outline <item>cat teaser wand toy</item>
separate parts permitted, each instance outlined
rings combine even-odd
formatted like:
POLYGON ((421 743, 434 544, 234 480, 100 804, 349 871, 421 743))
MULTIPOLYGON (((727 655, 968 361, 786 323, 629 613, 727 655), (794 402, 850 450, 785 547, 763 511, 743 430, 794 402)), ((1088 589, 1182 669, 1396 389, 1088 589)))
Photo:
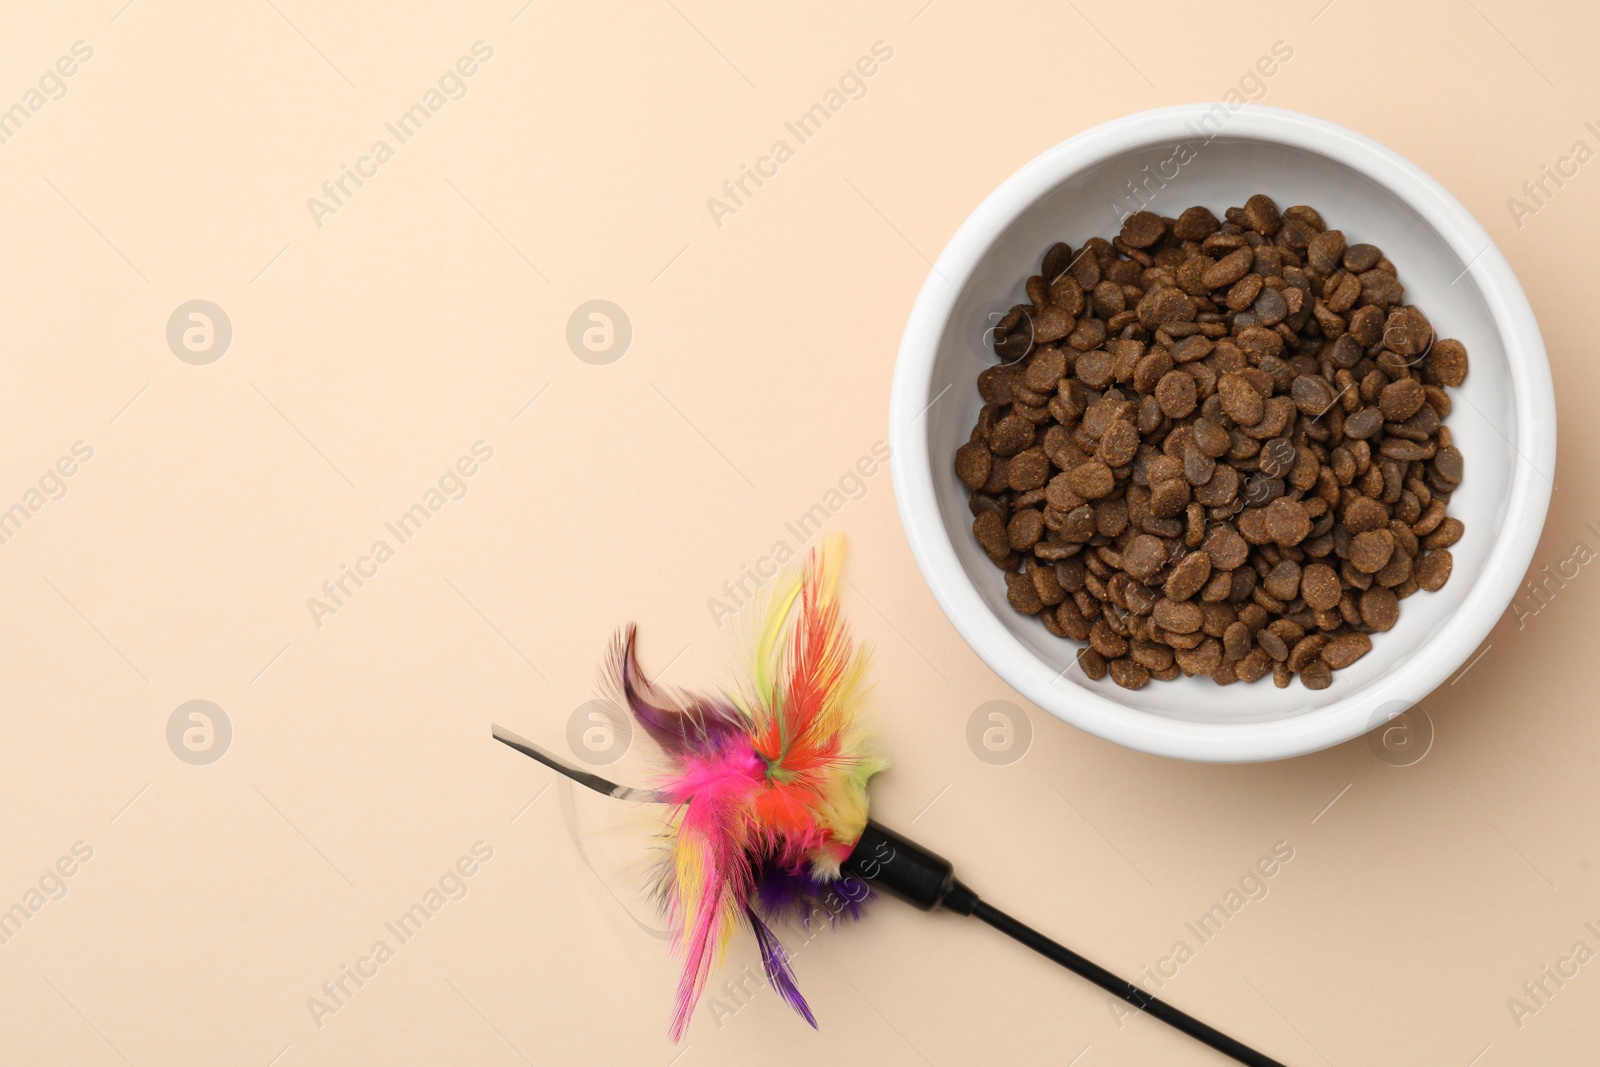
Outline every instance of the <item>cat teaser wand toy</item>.
POLYGON ((684 964, 669 1034, 680 1041, 713 969, 738 926, 747 926, 755 936, 768 980, 781 997, 815 1029, 817 1022, 798 988, 785 950, 769 924, 811 915, 830 895, 843 902, 842 914, 855 920, 872 893, 832 892, 842 879, 853 877, 926 911, 941 910, 974 917, 1155 1017, 1245 1065, 1276 1067, 1284 1065, 1193 1018, 1000 911, 955 878, 951 863, 868 818, 867 780, 886 764, 868 749, 856 715, 865 692, 866 651, 855 647, 840 616, 834 591, 841 548, 834 544, 810 557, 804 571, 782 577, 754 647, 751 674, 734 694, 709 696, 667 690, 649 683, 636 663, 634 628, 619 633, 603 670, 604 685, 664 751, 672 766, 651 789, 635 789, 570 766, 543 749, 495 724, 494 738, 580 784, 612 798, 665 805, 664 859, 656 871, 655 893, 684 964))

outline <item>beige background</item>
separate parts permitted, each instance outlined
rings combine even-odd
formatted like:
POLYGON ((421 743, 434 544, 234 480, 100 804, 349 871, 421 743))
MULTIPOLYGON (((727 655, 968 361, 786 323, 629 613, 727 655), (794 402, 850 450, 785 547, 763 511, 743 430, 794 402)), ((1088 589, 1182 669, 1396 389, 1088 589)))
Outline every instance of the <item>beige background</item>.
MULTIPOLYGON (((665 1039, 675 970, 625 863, 645 831, 595 797, 567 798, 536 765, 488 741, 491 718, 560 749, 613 627, 636 619, 647 669, 684 685, 721 679, 726 639, 707 606, 884 437, 894 348, 930 260, 978 201, 1026 159, 1093 124, 1148 106, 1221 97, 1277 39, 1294 48, 1262 99, 1354 126, 1419 162, 1479 215, 1520 274, 1544 330, 1559 392, 1562 468, 1536 569, 1600 547, 1593 327, 1600 164, 1590 164, 1518 227, 1506 202, 1600 120, 1593 5, 1351 0, 1216 4, 981 4, 952 0, 759 6, 675 0, 563 5, 541 0, 418 5, 101 0, 8 7, 0 40, 0 109, 20 101, 78 40, 94 52, 0 149, 0 509, 19 502, 78 440, 94 453, 0 550, 0 672, 7 694, 0 759, 0 909, 22 902, 77 841, 93 855, 0 949, 0 1062, 24 1064, 672 1063, 1211 1064, 1221 1059, 1149 1020, 1118 1021, 1105 996, 976 925, 884 903, 871 921, 795 948, 801 982, 823 1025, 814 1035, 767 992, 699 1016, 683 1048, 665 1039), (339 1011, 314 1021, 308 1003, 481 840, 494 855, 339 1011), (478 440, 493 458, 320 627, 306 602, 350 566, 478 440), (232 346, 209 366, 179 361, 164 336, 174 308, 213 300, 232 320, 232 346), (568 349, 567 318, 592 298, 624 308, 634 336, 620 361, 592 366, 568 349), (194 698, 220 705, 234 733, 221 760, 195 767, 168 749, 168 718, 194 698), (784 131, 880 40, 894 53, 808 144, 784 131), (403 146, 384 130, 480 40, 494 53, 403 146), (706 202, 782 137, 795 154, 719 227, 706 202), (382 137, 396 152, 319 227, 306 203, 382 137)), ((847 612, 877 651, 875 721, 896 765, 875 787, 877 813, 951 857, 980 892, 1126 975, 1156 962, 1279 841, 1295 856, 1164 988, 1171 1000, 1293 1065, 1593 1063, 1600 1029, 1600 963, 1587 964, 1519 1027, 1506 1002, 1600 927, 1592 621, 1600 596, 1592 567, 1502 620, 1469 670, 1425 701, 1436 739, 1414 766, 1361 740, 1305 759, 1246 768, 1186 765, 1119 750, 1024 707, 1032 745, 1010 765, 983 763, 966 743, 974 709, 1016 696, 977 660, 938 611, 908 554, 883 469, 829 521, 851 539, 847 612)), ((612 770, 635 782, 648 772, 641 744, 612 770)), ((728 971, 755 961, 740 940, 728 971)))

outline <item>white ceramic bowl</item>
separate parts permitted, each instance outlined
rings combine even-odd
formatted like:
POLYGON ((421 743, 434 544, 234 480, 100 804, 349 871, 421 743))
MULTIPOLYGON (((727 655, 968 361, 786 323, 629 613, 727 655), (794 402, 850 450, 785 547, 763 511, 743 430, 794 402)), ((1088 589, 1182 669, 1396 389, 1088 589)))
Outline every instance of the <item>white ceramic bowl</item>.
POLYGON ((1460 668, 1506 609, 1527 569, 1546 515, 1555 465, 1555 407, 1545 350, 1528 302, 1505 258, 1462 204, 1418 167, 1367 137, 1300 113, 1252 106, 1188 105, 1133 114, 1071 138, 1028 163, 986 199, 950 240, 915 303, 899 351, 890 404, 892 463, 899 511, 915 558, 945 613, 984 661, 1021 694, 1064 721, 1108 740, 1150 753, 1203 761, 1257 761, 1304 754, 1356 737, 1427 695, 1460 668), (1311 204, 1352 242, 1376 243, 1396 265, 1408 300, 1425 310, 1439 334, 1466 344, 1471 368, 1447 423, 1465 458, 1465 478, 1449 507, 1467 528, 1454 553, 1454 572, 1444 589, 1407 598, 1395 629, 1374 636, 1374 649, 1320 692, 1262 682, 1219 687, 1208 678, 1153 682, 1138 692, 1087 679, 1075 664, 1076 643, 1051 636, 1037 618, 1017 614, 1006 603, 1003 578, 974 541, 966 492, 952 471, 955 451, 967 438, 981 406, 975 376, 996 359, 983 338, 1000 311, 1026 300, 1022 287, 1048 244, 1116 234, 1123 216, 1143 206, 1170 217, 1197 203, 1221 211, 1260 190, 1280 205, 1311 204))

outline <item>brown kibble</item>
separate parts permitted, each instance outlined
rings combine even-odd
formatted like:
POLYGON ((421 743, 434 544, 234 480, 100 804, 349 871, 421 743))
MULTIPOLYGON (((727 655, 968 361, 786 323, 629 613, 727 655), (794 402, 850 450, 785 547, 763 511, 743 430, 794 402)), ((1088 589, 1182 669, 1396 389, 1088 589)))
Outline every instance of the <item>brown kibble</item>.
POLYGON ((1234 664, 1234 671, 1238 679, 1247 683, 1252 683, 1266 676, 1272 669, 1273 661, 1267 652, 1260 648, 1256 648, 1234 664))
POLYGON ((1308 690, 1319 690, 1327 688, 1331 684, 1332 678, 1330 668, 1328 664, 1320 660, 1315 660, 1305 665, 1299 672, 1300 681, 1308 690))
POLYGON ((1268 441, 1263 447, 1257 458, 1258 471, 1268 478, 1276 479, 1282 478, 1292 470, 1298 459, 1298 453, 1290 439, 1280 437, 1268 441))
POLYGON ((1384 387, 1379 397, 1379 406, 1384 420, 1391 422, 1401 422, 1411 417, 1423 405, 1424 397, 1422 384, 1413 378, 1402 378, 1384 387))
POLYGON ((1291 619, 1285 617, 1276 619, 1266 625, 1263 629, 1277 635, 1290 645, 1295 645, 1306 636, 1305 629, 1291 619))
POLYGON ((1332 639, 1323 649, 1321 655, 1323 662, 1333 669, 1342 669, 1351 665, 1371 650, 1372 644, 1371 639, 1365 634, 1357 632, 1340 635, 1332 639))
POLYGON ((1175 564, 1163 587, 1163 592, 1168 599, 1175 602, 1190 600, 1204 587, 1212 572, 1212 563, 1209 555, 1204 549, 1187 554, 1175 564))
POLYGON ((1041 261, 1041 275, 1047 284, 1052 282, 1063 274, 1070 264, 1072 257, 1072 251, 1069 245, 1063 242, 1056 242, 1046 251, 1041 261))
POLYGON ((1275 235, 1282 226, 1282 218, 1278 208, 1272 199, 1263 194, 1258 193, 1250 197, 1244 205, 1244 223, 1249 229, 1268 237, 1275 235))
MULTIPOLYGON (((1239 534, 1251 545, 1265 545, 1273 540, 1266 526, 1264 508, 1256 507, 1246 507, 1238 513, 1236 524, 1239 534)), ((1254 574, 1253 570, 1249 573, 1254 574)))
POLYGON ((1163 641, 1176 650, 1192 650, 1196 648, 1206 639, 1207 635, 1201 630, 1181 634, 1162 630, 1159 626, 1155 624, 1152 617, 1150 625, 1163 641))
POLYGON ((1247 273, 1230 287, 1223 302, 1231 309, 1239 312, 1249 307, 1256 301, 1264 286, 1264 280, 1261 275, 1254 273, 1247 273))
POLYGON ((1061 273, 1050 283, 1049 294, 1052 305, 1058 307, 1075 317, 1082 313, 1085 307, 1084 292, 1082 286, 1076 277, 1070 273, 1061 273))
POLYGON ((1382 251, 1374 245, 1364 243, 1349 246, 1341 260, 1345 269, 1358 274, 1372 269, 1382 257, 1382 251))
POLYGON ((1087 505, 1081 505, 1065 515, 1061 523, 1060 532, 1065 539, 1074 542, 1085 542, 1092 538, 1097 532, 1094 511, 1087 505))
POLYGON ((1378 529, 1357 534, 1351 541, 1348 556, 1350 563, 1360 571, 1367 574, 1375 574, 1388 564, 1395 548, 1394 535, 1387 529, 1378 529))
POLYGON ((1264 651, 1276 662, 1284 662, 1289 656, 1289 647, 1281 636, 1271 629, 1263 629, 1254 636, 1259 648, 1264 651))
POLYGON ((1248 378, 1239 373, 1231 373, 1223 376, 1217 383, 1217 393, 1224 412, 1240 426, 1253 426, 1260 422, 1265 412, 1265 400, 1248 378))
POLYGON ((1307 260, 1312 269, 1325 276, 1333 273, 1338 267, 1346 249, 1346 238, 1340 230, 1326 230, 1311 239, 1307 249, 1307 260))
POLYGON ((1106 676, 1108 669, 1107 661, 1090 647, 1078 650, 1077 660, 1085 675, 1092 680, 1099 681, 1106 676))
POLYGON ((1179 478, 1161 481, 1152 486, 1149 504, 1151 514, 1158 519, 1174 518, 1184 513, 1190 498, 1191 487, 1186 480, 1179 478))
POLYGON ((1194 486, 1202 486, 1209 482, 1216 469, 1216 461, 1201 451, 1192 440, 1183 445, 1183 466, 1185 478, 1194 486))
POLYGON ((1140 394, 1153 394, 1155 388, 1162 376, 1172 369, 1173 362, 1169 352, 1163 349, 1156 349, 1146 354, 1137 361, 1132 381, 1135 388, 1140 394))
POLYGON ((1115 487, 1115 478, 1109 466, 1098 459, 1092 459, 1081 464, 1069 472, 1069 483, 1073 492, 1087 500, 1095 500, 1110 494, 1115 487))
POLYGON ((1228 599, 1232 591, 1232 572, 1218 570, 1214 568, 1211 577, 1207 582, 1200 595, 1202 602, 1220 602, 1228 599))
POLYGON ((1213 420, 1203 416, 1194 420, 1190 425, 1190 438, 1205 455, 1215 458, 1223 456, 1231 446, 1231 441, 1226 430, 1213 420))
POLYGON ((1223 638, 1223 644, 1226 657, 1231 660, 1240 659, 1248 653, 1252 646, 1253 636, 1248 626, 1244 622, 1236 621, 1226 628, 1223 638))
POLYGON ((1338 281, 1336 286, 1331 279, 1324 289, 1324 303, 1329 310, 1341 314, 1349 310, 1362 295, 1362 287, 1360 279, 1356 275, 1349 273, 1336 274, 1338 281))
POLYGON ((1169 646, 1151 641, 1139 639, 1131 642, 1130 657, 1153 673, 1171 667, 1174 661, 1173 651, 1169 646))
POLYGON ((1302 503, 1280 498, 1267 505, 1263 511, 1266 533, 1272 541, 1282 546, 1296 546, 1309 535, 1313 523, 1302 503))
POLYGON ((1041 448, 1031 448, 1012 457, 1007 466, 1007 475, 1009 487, 1017 492, 1026 492, 1043 487, 1050 474, 1052 464, 1041 448))
MULTIPOLYGON (((1464 471, 1463 455, 1454 445, 1446 445, 1439 448, 1432 461, 1432 474, 1438 483, 1436 487, 1446 491, 1452 490, 1460 484, 1464 471)), ((1445 431, 1442 427, 1441 434, 1445 431)))
POLYGON ((1267 287, 1262 290, 1254 304, 1253 310, 1259 323, 1265 326, 1274 326, 1285 318, 1289 312, 1288 304, 1281 292, 1277 288, 1267 287))
POLYGON ((973 527, 975 539, 993 561, 998 562, 1011 552, 1005 521, 996 512, 986 511, 974 520, 973 527))
POLYGON ((1383 416, 1377 408, 1366 407, 1345 418, 1343 428, 1345 436, 1354 440, 1365 440, 1370 438, 1382 428, 1383 416))
POLYGON ((1109 321, 1127 309, 1128 294, 1118 283, 1107 278, 1095 286, 1092 292, 1094 313, 1095 317, 1107 321, 1109 330, 1109 321))
POLYGON ((1291 206, 1282 212, 1287 243, 1296 250, 1303 250, 1314 236, 1327 228, 1326 221, 1316 209, 1307 205, 1300 204, 1291 206))
POLYGON ((1125 499, 1102 499, 1093 505, 1095 516, 1095 526, 1098 533, 1103 536, 1113 538, 1121 534, 1128 524, 1127 504, 1125 499))
POLYGON ((1303 569, 1300 583, 1301 593, 1307 605, 1317 611, 1329 610, 1337 606, 1342 590, 1342 585, 1338 575, 1331 567, 1321 563, 1312 563, 1303 569))
POLYGON ((1059 581, 1068 592, 1077 593, 1085 588, 1086 567, 1084 558, 1080 555, 1069 558, 1057 563, 1055 567, 1059 581))
POLYGON ((1187 208, 1178 218, 1173 227, 1173 236, 1182 241, 1202 241, 1220 228, 1220 223, 1210 210, 1202 206, 1187 208))
POLYGON ((1264 411, 1262 419, 1255 425, 1243 428, 1243 432, 1252 438, 1263 439, 1276 437, 1287 429, 1291 420, 1296 416, 1296 409, 1292 399, 1287 396, 1274 396, 1264 400, 1264 411))
POLYGON ((1361 594, 1359 605, 1361 620, 1373 631, 1387 631, 1394 626, 1398 616, 1398 601, 1394 591, 1375 585, 1361 594))
POLYGON ((1388 513, 1381 503, 1369 497, 1357 496, 1345 508, 1343 516, 1344 525, 1350 533, 1356 534, 1387 527, 1389 519, 1388 513))
POLYGON ((1251 547, 1234 527, 1226 525, 1222 525, 1213 529, 1201 546, 1210 558, 1213 568, 1226 571, 1232 571, 1240 567, 1248 556, 1251 547))
POLYGON ((1452 517, 1446 517, 1437 528, 1422 539, 1422 547, 1431 550, 1435 550, 1447 548, 1458 542, 1464 533, 1464 525, 1459 519, 1452 517))
POLYGON ((1067 473, 1060 473, 1051 478, 1045 487, 1046 501, 1051 507, 1064 514, 1071 512, 1085 503, 1084 499, 1071 489, 1071 476, 1067 473))
POLYGON ((1423 553, 1417 560, 1413 569, 1413 576, 1419 588, 1429 592, 1436 592, 1445 585, 1449 578, 1453 567, 1453 555, 1446 549, 1439 549, 1423 553))
POLYGON ((1069 595, 1056 609, 1056 617, 1057 623, 1069 638, 1081 642, 1087 642, 1092 632, 1092 624, 1083 614, 1075 599, 1069 595))
POLYGON ((1391 436, 1384 440, 1379 450, 1381 456, 1403 462, 1427 459, 1435 450, 1436 446, 1423 444, 1397 436, 1391 436))
POLYGON ((1373 579, 1377 584, 1389 588, 1397 588, 1413 577, 1414 565, 1414 558, 1398 546, 1388 564, 1373 574, 1373 579))
POLYGON ((1238 342, 1238 349, 1249 358, 1251 363, 1259 363, 1269 357, 1276 358, 1283 352, 1283 335, 1276 330, 1267 330, 1266 326, 1245 326, 1234 340, 1238 342))
POLYGON ((986 368, 978 377, 978 387, 980 395, 987 404, 1010 404, 1013 398, 1012 385, 1015 375, 1015 367, 1001 365, 986 368))
POLYGON ((1215 289, 1232 285, 1249 272, 1254 262, 1254 251, 1247 247, 1232 251, 1202 273, 1202 284, 1208 289, 1215 289))
POLYGON ((1167 546, 1161 539, 1148 534, 1139 534, 1130 540, 1122 553, 1122 567, 1128 574, 1141 581, 1145 580, 1155 575, 1165 563, 1167 559, 1167 546))
POLYGON ((1175 662, 1188 676, 1210 675, 1222 666, 1224 659, 1222 646, 1216 639, 1207 637, 1190 649, 1180 649, 1175 652, 1175 662))
POLYGON ((994 330, 993 348, 996 354, 1003 364, 1015 364, 1025 358, 1035 346, 1032 309, 1026 306, 1020 310, 1012 309, 1017 316, 1014 320, 1009 314, 994 330))
POLYGON ((1194 378, 1184 371, 1172 370, 1163 375, 1155 387, 1154 395, 1163 413, 1170 418, 1183 418, 1195 409, 1197 398, 1197 389, 1194 378))
POLYGON ((1150 460, 1146 468, 1146 481, 1151 485, 1168 480, 1181 478, 1185 475, 1181 462, 1169 456, 1163 455, 1157 455, 1150 460))
POLYGON ((1299 411, 1303 414, 1314 418, 1320 416, 1331 407, 1337 396, 1336 390, 1326 379, 1320 376, 1300 375, 1294 379, 1291 388, 1291 395, 1299 411))
POLYGON ((1287 665, 1294 671, 1300 671, 1317 658, 1329 639, 1324 634, 1312 634, 1301 639, 1294 644, 1286 661, 1287 665))
POLYGON ((1404 294, 1404 288, 1395 275, 1380 268, 1361 273, 1359 277, 1361 290, 1359 298, 1369 303, 1375 303, 1387 308, 1396 304, 1404 294))
POLYGON ((1023 574, 1011 572, 1005 575, 1008 601, 1013 609, 1023 614, 1038 614, 1044 606, 1031 579, 1023 574))
POLYGON ((1027 508, 1019 511, 1012 517, 1007 527, 1008 542, 1011 548, 1018 551, 1030 550, 1041 537, 1044 529, 1042 512, 1033 508, 1027 508))
POLYGON ((1000 363, 976 375, 983 405, 970 436, 953 451, 955 473, 970 493, 974 540, 1004 574, 1008 602, 1057 637, 1087 643, 1077 658, 1087 677, 1129 687, 1202 674, 1222 685, 1263 679, 1320 690, 1372 648, 1372 634, 1396 626, 1401 599, 1445 585, 1465 526, 1446 511, 1464 476, 1464 458, 1445 423, 1453 407, 1449 393, 1468 373, 1465 345, 1436 335, 1426 313, 1408 303, 1397 270, 1373 244, 1352 244, 1309 205, 1279 209, 1260 193, 1226 212, 1226 225, 1202 205, 1171 219, 1149 210, 1129 215, 1116 238, 1090 237, 1077 254, 1061 241, 1046 250, 1039 274, 1023 279, 1028 301, 1011 307, 993 330, 1000 363))
POLYGON ((1067 364, 1065 353, 1055 346, 1037 350, 1029 360, 1023 376, 1024 383, 1027 388, 1039 393, 1053 392, 1062 378, 1066 374, 1067 364))
POLYGON ((1110 661, 1109 668, 1112 679, 1118 685, 1126 689, 1135 690, 1143 688, 1150 681, 1150 672, 1145 666, 1130 658, 1120 658, 1110 661))
POLYGON ((1108 331, 1107 327, 1101 320, 1093 318, 1084 318, 1079 320, 1067 339, 1070 346, 1079 351, 1086 352, 1096 349, 1105 339, 1108 331))
POLYGON ((1034 342, 1039 345, 1050 345, 1066 336, 1074 330, 1077 324, 1075 319, 1064 310, 1055 306, 1048 306, 1032 316, 1034 342))
POLYGON ((1123 242, 1133 248, 1146 249, 1158 241, 1166 234, 1166 225, 1160 216, 1150 211, 1142 210, 1131 214, 1124 223, 1121 233, 1123 242))
POLYGON ((1110 660, 1127 654, 1128 648, 1127 641, 1110 626, 1102 617, 1093 624, 1089 639, 1090 646, 1098 653, 1110 660))
POLYGON ((1433 339, 1432 326, 1421 310, 1410 305, 1392 310, 1386 321, 1384 329, 1384 344, 1390 350, 1401 356, 1408 357, 1415 356, 1427 351, 1433 339))
MULTIPOLYGON (((1061 585, 1053 566, 1030 559, 1028 566, 1028 573, 1042 602, 1047 606, 1059 605, 1066 597, 1066 592, 1061 585)), ((1043 612, 1058 621, 1056 612, 1043 612)))
POLYGON ((1075 365, 1074 374, 1083 384, 1094 389, 1102 389, 1111 384, 1115 377, 1115 367, 1113 359, 1110 354, 1102 350, 1085 351, 1078 359, 1075 365))
POLYGON ((1201 334, 1195 334, 1178 340, 1170 349, 1170 356, 1175 364, 1190 363, 1204 358, 1212 352, 1216 346, 1212 340, 1201 334))
POLYGON ((980 443, 969 443, 957 449, 956 462, 956 471, 961 481, 970 489, 976 490, 982 488, 989 476, 993 458, 988 448, 980 443))
POLYGON ((1283 559, 1262 579, 1262 587, 1274 598, 1285 602, 1294 600, 1299 594, 1302 572, 1301 566, 1292 559, 1283 559))
POLYGON ((1468 360, 1466 348, 1460 341, 1452 339, 1441 339, 1436 341, 1429 352, 1428 359, 1436 376, 1443 385, 1454 388, 1461 385, 1467 373, 1468 367, 1468 360))
POLYGON ((1110 467, 1120 467, 1132 462, 1140 443, 1140 435, 1132 425, 1124 421, 1118 421, 1101 437, 1099 453, 1099 458, 1110 467))
POLYGON ((1008 457, 1031 445, 1035 436, 1035 430, 1032 423, 1016 414, 1010 414, 996 422, 988 445, 994 454, 1008 457))
POLYGON ((1200 630, 1203 620, 1203 614, 1200 607, 1190 602, 1178 602, 1164 597, 1156 603, 1152 616, 1157 624, 1163 629, 1175 634, 1187 634, 1200 630))
POLYGON ((1194 494, 1196 501, 1207 507, 1226 507, 1233 503, 1240 485, 1240 476, 1234 467, 1227 465, 1218 465, 1205 485, 1195 487, 1194 494))

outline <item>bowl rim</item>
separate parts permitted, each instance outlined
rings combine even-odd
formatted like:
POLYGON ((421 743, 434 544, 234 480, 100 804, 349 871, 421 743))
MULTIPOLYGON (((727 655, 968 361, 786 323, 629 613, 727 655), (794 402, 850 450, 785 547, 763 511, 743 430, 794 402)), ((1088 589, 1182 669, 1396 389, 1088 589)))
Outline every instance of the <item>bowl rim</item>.
POLYGON ((1556 453, 1555 401, 1543 340, 1529 302, 1503 253, 1464 205, 1421 168, 1379 142, 1332 122, 1288 109, 1208 102, 1152 109, 1111 120, 1057 144, 1023 166, 986 197, 952 236, 925 280, 911 311, 896 358, 890 402, 891 469, 902 527, 919 568, 945 615, 984 662, 1027 699, 1059 719, 1108 741, 1151 754, 1207 762, 1251 762, 1305 755, 1361 735, 1387 717, 1379 710, 1401 693, 1414 704, 1444 682, 1484 640, 1512 600, 1537 548, 1550 500, 1556 453), (939 398, 931 396, 935 356, 958 297, 995 240, 1017 217, 1073 174, 1124 153, 1195 136, 1189 125, 1220 106, 1230 115, 1217 137, 1283 144, 1331 158, 1368 176, 1412 208, 1468 266, 1505 347, 1517 420, 1515 449, 1521 456, 1512 473, 1507 516, 1479 578, 1451 619, 1374 685, 1315 711, 1277 721, 1230 724, 1185 722, 1126 706, 1083 687, 1053 688, 1057 674, 1006 629, 969 581, 940 518, 923 414, 939 398))

